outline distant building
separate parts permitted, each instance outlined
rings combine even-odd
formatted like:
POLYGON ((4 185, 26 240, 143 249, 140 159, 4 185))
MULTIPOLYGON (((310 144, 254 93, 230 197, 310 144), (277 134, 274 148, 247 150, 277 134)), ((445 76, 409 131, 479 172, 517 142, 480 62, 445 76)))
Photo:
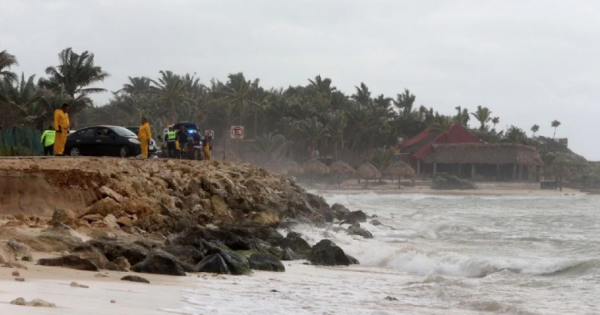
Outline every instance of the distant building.
POLYGON ((539 177, 539 168, 543 163, 539 153, 534 147, 512 144, 507 144, 499 143, 495 144, 475 143, 463 143, 461 144, 436 144, 432 145, 431 152, 422 160, 428 165, 432 166, 434 177, 437 172, 445 172, 462 178, 504 180, 519 180, 530 179, 529 176, 534 174, 536 181, 539 177))
POLYGON ((416 136, 406 141, 401 149, 401 159, 415 169, 417 175, 424 173, 433 174, 433 165, 431 164, 427 165, 421 161, 431 152, 434 144, 447 144, 470 143, 483 143, 482 140, 474 135, 461 125, 455 124, 450 127, 447 134, 439 130, 431 128, 427 128, 416 136))

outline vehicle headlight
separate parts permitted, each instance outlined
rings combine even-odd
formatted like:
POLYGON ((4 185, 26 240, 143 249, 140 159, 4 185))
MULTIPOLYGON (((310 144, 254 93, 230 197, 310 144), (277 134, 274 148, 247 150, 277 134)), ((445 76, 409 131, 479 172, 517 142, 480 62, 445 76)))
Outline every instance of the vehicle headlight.
POLYGON ((136 144, 140 144, 140 141, 136 139, 132 138, 127 139, 129 140, 129 142, 136 144))

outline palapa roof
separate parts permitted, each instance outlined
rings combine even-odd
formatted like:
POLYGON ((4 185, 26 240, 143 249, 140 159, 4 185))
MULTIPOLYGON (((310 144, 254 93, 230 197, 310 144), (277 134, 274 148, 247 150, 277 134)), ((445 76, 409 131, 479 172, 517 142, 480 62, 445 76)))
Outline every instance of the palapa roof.
POLYGON ((406 141, 401 149, 401 153, 407 153, 417 159, 422 159, 430 153, 434 144, 451 143, 482 143, 482 140, 475 136, 464 127, 458 124, 453 124, 450 128, 447 135, 440 131, 434 128, 428 128, 424 130, 416 136, 406 141))
POLYGON ((309 173, 318 174, 328 174, 330 170, 329 169, 326 165, 319 161, 315 159, 311 159, 303 165, 302 166, 305 172, 309 173))
POLYGON ((493 144, 477 143, 463 143, 461 144, 433 144, 431 153, 424 158, 424 162, 431 163, 435 162, 445 164, 493 164, 498 165, 509 164, 513 164, 531 166, 539 166, 544 164, 537 150, 533 147, 521 145, 500 143, 493 144))
POLYGON ((414 176, 415 174, 415 170, 409 165, 401 161, 396 161, 392 163, 385 169, 384 173, 389 175, 402 176, 414 176))
POLYGON ((332 164, 329 167, 330 172, 334 174, 351 174, 355 173, 355 171, 353 167, 346 163, 342 161, 337 161, 332 164))
POLYGON ((306 171, 304 169, 295 162, 290 160, 291 161, 286 161, 284 164, 284 168, 286 169, 288 173, 298 175, 302 174, 306 171))
POLYGON ((356 172, 357 172, 359 178, 364 179, 378 179, 382 177, 381 173, 378 171, 376 167, 371 164, 371 163, 367 162, 359 167, 356 172))

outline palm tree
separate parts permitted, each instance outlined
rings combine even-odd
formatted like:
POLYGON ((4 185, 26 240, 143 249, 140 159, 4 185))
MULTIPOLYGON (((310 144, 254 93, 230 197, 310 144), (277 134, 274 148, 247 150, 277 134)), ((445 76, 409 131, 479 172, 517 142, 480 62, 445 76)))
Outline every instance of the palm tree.
POLYGON ((539 125, 535 124, 531 127, 530 131, 531 129, 532 133, 532 138, 535 138, 536 133, 538 132, 540 128, 539 125))
POLYGON ((402 94, 397 94, 397 98, 393 101, 395 106, 400 110, 402 115, 406 117, 412 114, 413 110, 413 106, 416 98, 415 95, 411 94, 409 90, 407 89, 406 88, 402 94))
POLYGON ((185 94, 187 86, 186 82, 179 76, 174 74, 172 71, 159 71, 160 75, 159 81, 150 80, 153 85, 150 87, 150 91, 154 96, 156 102, 164 106, 160 106, 160 113, 166 117, 167 113, 172 124, 178 123, 178 108, 183 103, 189 100, 188 99, 185 94), (167 105, 166 108, 163 104, 167 105))
POLYGON ((254 149, 259 153, 263 155, 267 158, 267 162, 273 162, 277 160, 282 157, 285 148, 286 142, 286 138, 279 134, 271 132, 258 137, 257 137, 254 145, 254 149))
POLYGON ((555 137, 557 129, 561 124, 562 123, 557 120, 554 120, 553 122, 552 120, 551 127, 555 129, 553 136, 553 140, 555 137))
POLYGON ((493 124, 493 129, 495 130, 496 125, 499 124, 500 120, 499 117, 494 117, 491 121, 493 124))
POLYGON ((313 159, 313 152, 320 140, 328 136, 328 130, 326 126, 317 120, 316 116, 311 118, 300 122, 300 130, 301 134, 305 137, 309 144, 309 159, 313 159))
POLYGON ((257 79, 253 81, 246 80, 242 72, 235 74, 230 74, 228 77, 229 79, 220 92, 225 95, 227 99, 238 107, 240 125, 244 125, 244 119, 247 113, 247 107, 253 103, 251 96, 252 92, 259 87, 259 80, 257 79))
POLYGON ((436 130, 442 132, 446 141, 448 140, 448 136, 451 129, 454 124, 454 122, 452 118, 448 116, 441 116, 439 117, 438 117, 436 122, 428 127, 434 130, 436 130))
POLYGON ((311 83, 310 84, 309 86, 313 88, 318 93, 324 96, 328 96, 333 92, 337 89, 336 88, 331 86, 332 82, 332 80, 328 78, 322 79, 321 75, 317 75, 314 80, 309 79, 307 80, 311 83))
POLYGON ((30 122, 37 122, 38 117, 43 114, 42 108, 38 106, 38 102, 44 93, 38 89, 34 81, 35 75, 30 76, 26 81, 24 74, 22 74, 20 81, 16 81, 9 77, 4 77, 3 81, 0 85, 0 102, 9 106, 14 110, 19 113, 18 116, 22 119, 21 122, 27 121, 30 122))
POLYGON ((355 86, 356 92, 356 94, 352 95, 352 99, 353 99, 363 106, 370 106, 371 102, 371 93, 368 88, 365 84, 361 82, 360 87, 359 86, 355 86))
POLYGON ((470 114, 476 119, 476 120, 480 122, 480 131, 485 131, 486 126, 488 122, 492 119, 491 116, 492 112, 486 107, 481 107, 483 106, 479 105, 476 111, 470 114))
POLYGON ((146 77, 128 77, 128 83, 124 84, 122 89, 117 92, 120 93, 125 93, 133 96, 144 95, 149 93, 151 89, 151 80, 146 77))
POLYGON ((11 80, 17 80, 17 75, 14 73, 8 70, 9 69, 13 66, 19 65, 15 56, 10 54, 5 50, 2 51, 0 51, 0 80, 8 79, 11 80))
POLYGON ((393 152, 389 150, 384 146, 384 147, 376 149, 373 155, 370 160, 370 163, 377 168, 378 171, 383 174, 385 170, 391 164, 393 155, 393 152))
POLYGON ((97 93, 105 92, 106 90, 102 88, 90 87, 90 86, 103 81, 110 76, 100 67, 95 65, 94 60, 94 54, 85 51, 81 54, 74 53, 70 47, 59 53, 59 65, 48 67, 45 73, 50 77, 40 79, 39 85, 47 89, 55 91, 63 89, 72 99, 69 109, 69 112, 72 125, 76 124, 75 116, 89 105, 87 95, 97 93))
POLYGON ((457 110, 457 114, 454 119, 455 122, 460 125, 466 127, 470 119, 470 116, 468 111, 465 107, 464 109, 460 106, 458 106, 454 108, 457 110))
POLYGON ((340 145, 341 144, 343 148, 343 143, 344 133, 348 124, 348 120, 345 114, 339 110, 335 112, 331 113, 327 116, 327 121, 326 125, 333 140, 334 144, 334 161, 338 161, 339 157, 338 156, 340 145))

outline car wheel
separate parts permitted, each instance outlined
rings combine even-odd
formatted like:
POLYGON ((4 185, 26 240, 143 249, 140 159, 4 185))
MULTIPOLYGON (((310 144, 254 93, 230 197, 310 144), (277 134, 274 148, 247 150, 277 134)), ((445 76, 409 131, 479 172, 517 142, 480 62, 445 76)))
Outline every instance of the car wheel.
POLYGON ((76 147, 72 147, 69 151, 69 155, 72 156, 81 156, 81 152, 79 148, 79 147, 74 146, 76 147))
POLYGON ((129 156, 129 148, 126 146, 122 146, 119 151, 119 155, 124 158, 129 156))

